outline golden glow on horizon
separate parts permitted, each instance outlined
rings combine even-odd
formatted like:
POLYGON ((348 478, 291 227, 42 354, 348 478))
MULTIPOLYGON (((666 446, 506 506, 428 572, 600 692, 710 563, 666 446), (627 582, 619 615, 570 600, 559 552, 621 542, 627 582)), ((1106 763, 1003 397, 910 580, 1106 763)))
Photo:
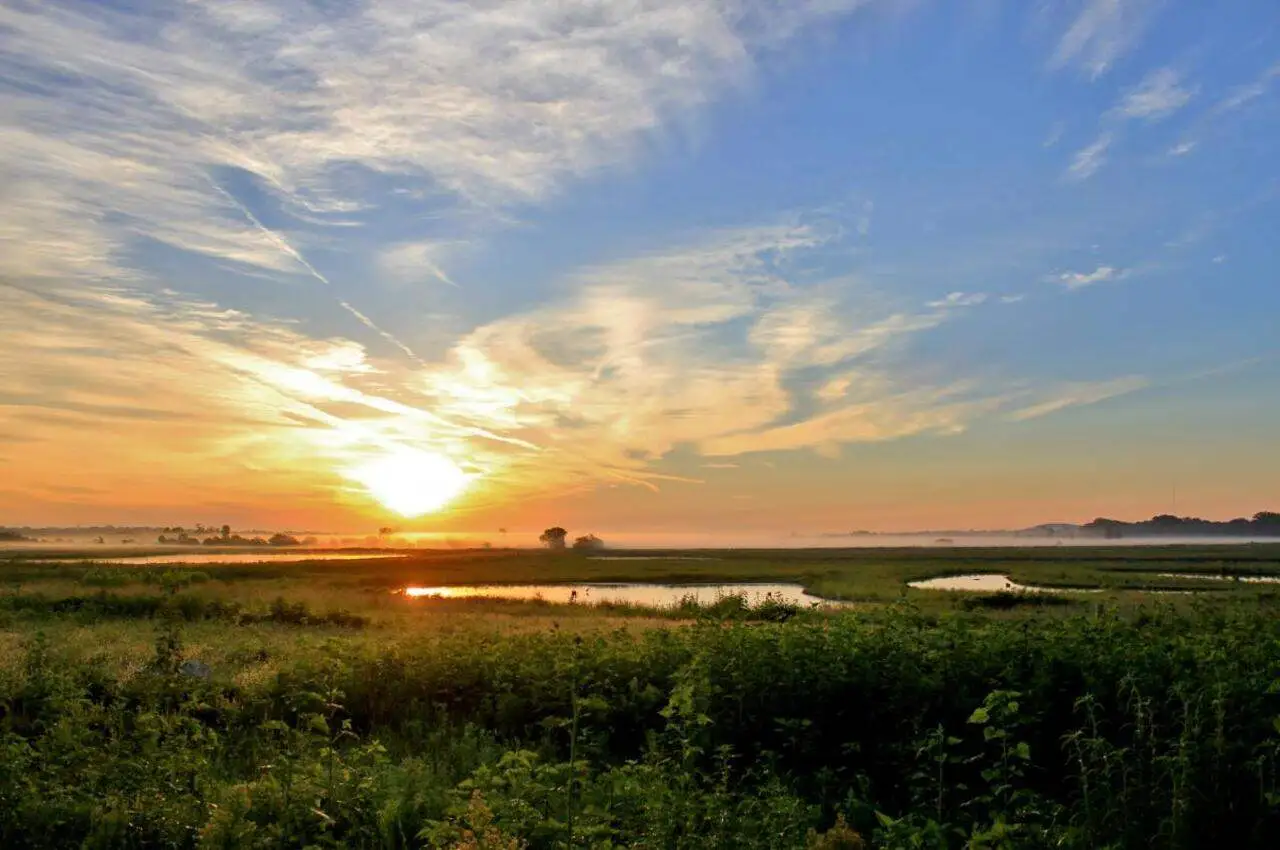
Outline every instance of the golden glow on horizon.
POLYGON ((360 465, 350 471, 350 477, 362 484, 377 501, 387 508, 407 518, 416 517, 442 509, 462 493, 471 478, 451 460, 440 454, 405 448, 399 448, 360 465))

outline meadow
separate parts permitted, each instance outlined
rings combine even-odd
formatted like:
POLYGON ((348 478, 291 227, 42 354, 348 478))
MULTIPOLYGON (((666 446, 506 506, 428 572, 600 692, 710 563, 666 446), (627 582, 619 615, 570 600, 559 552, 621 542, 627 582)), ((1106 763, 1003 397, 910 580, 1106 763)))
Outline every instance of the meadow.
POLYGON ((1280 546, 1243 546, 650 552, 635 560, 515 550, 417 551, 403 558, 256 565, 126 566, 16 552, 0 554, 0 847, 41 847, 827 848, 1280 847, 1280 585, 1221 579, 1280 575, 1280 546), (678 584, 763 580, 796 583, 847 606, 750 605, 742 596, 665 608, 405 597, 400 587, 460 584, 640 581, 678 584), (1038 594, 956 594, 908 589, 907 581, 988 571, 1058 591, 1038 594))

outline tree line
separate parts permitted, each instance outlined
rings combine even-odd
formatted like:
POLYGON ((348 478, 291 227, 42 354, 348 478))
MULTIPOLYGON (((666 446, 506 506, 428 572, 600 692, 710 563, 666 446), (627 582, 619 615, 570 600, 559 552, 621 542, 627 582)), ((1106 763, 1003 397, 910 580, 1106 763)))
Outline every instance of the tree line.
POLYGON ((590 551, 604 548, 603 540, 591 533, 575 538, 571 545, 567 543, 568 531, 562 527, 557 526, 546 529, 539 537, 540 542, 552 550, 564 550, 568 548, 583 551, 590 551))
POLYGON ((1215 521, 1192 517, 1180 517, 1168 514, 1157 515, 1148 520, 1129 522, 1105 518, 1098 518, 1080 527, 1082 532, 1096 534, 1111 539, 1125 537, 1160 536, 1201 536, 1280 537, 1280 513, 1268 511, 1255 513, 1252 518, 1237 518, 1226 521, 1215 521))

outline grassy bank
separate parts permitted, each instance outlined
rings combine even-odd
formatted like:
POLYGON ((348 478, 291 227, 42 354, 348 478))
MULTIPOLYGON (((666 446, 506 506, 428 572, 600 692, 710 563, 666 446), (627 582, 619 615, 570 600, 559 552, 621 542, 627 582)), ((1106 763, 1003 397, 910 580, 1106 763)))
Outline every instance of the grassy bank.
MULTIPOLYGON (((259 592, 275 583, 280 587, 308 586, 385 591, 410 585, 501 584, 599 582, 710 583, 737 581, 791 581, 827 598, 881 603, 899 599, 910 581, 966 573, 1001 573, 1020 583, 1127 591, 1198 588, 1218 592, 1268 593, 1266 586, 1230 584, 1213 579, 1225 575, 1280 575, 1280 544, 1199 546, 967 548, 722 550, 608 552, 608 558, 530 550, 402 550, 393 558, 371 556, 367 560, 235 565, 202 565, 196 568, 217 583, 254 582, 259 592), (1201 574, 1204 580, 1163 578, 1162 573, 1201 574)), ((87 572, 103 583, 122 570, 120 566, 96 567, 81 560, 94 555, 93 550, 62 552, 63 561, 48 563, 48 552, 10 552, 0 556, 0 571, 9 585, 61 580, 84 583, 87 572)), ((131 569, 139 581, 164 573, 164 568, 131 569)))

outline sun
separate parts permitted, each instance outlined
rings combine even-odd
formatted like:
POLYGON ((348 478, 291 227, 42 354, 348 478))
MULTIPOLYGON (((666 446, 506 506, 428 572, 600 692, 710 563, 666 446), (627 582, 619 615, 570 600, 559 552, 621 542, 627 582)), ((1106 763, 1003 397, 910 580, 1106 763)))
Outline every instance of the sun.
POLYGON ((436 453, 406 448, 398 448, 351 469, 349 475, 364 486, 373 497, 385 507, 405 517, 415 517, 436 511, 447 505, 465 489, 471 478, 449 458, 436 453))

